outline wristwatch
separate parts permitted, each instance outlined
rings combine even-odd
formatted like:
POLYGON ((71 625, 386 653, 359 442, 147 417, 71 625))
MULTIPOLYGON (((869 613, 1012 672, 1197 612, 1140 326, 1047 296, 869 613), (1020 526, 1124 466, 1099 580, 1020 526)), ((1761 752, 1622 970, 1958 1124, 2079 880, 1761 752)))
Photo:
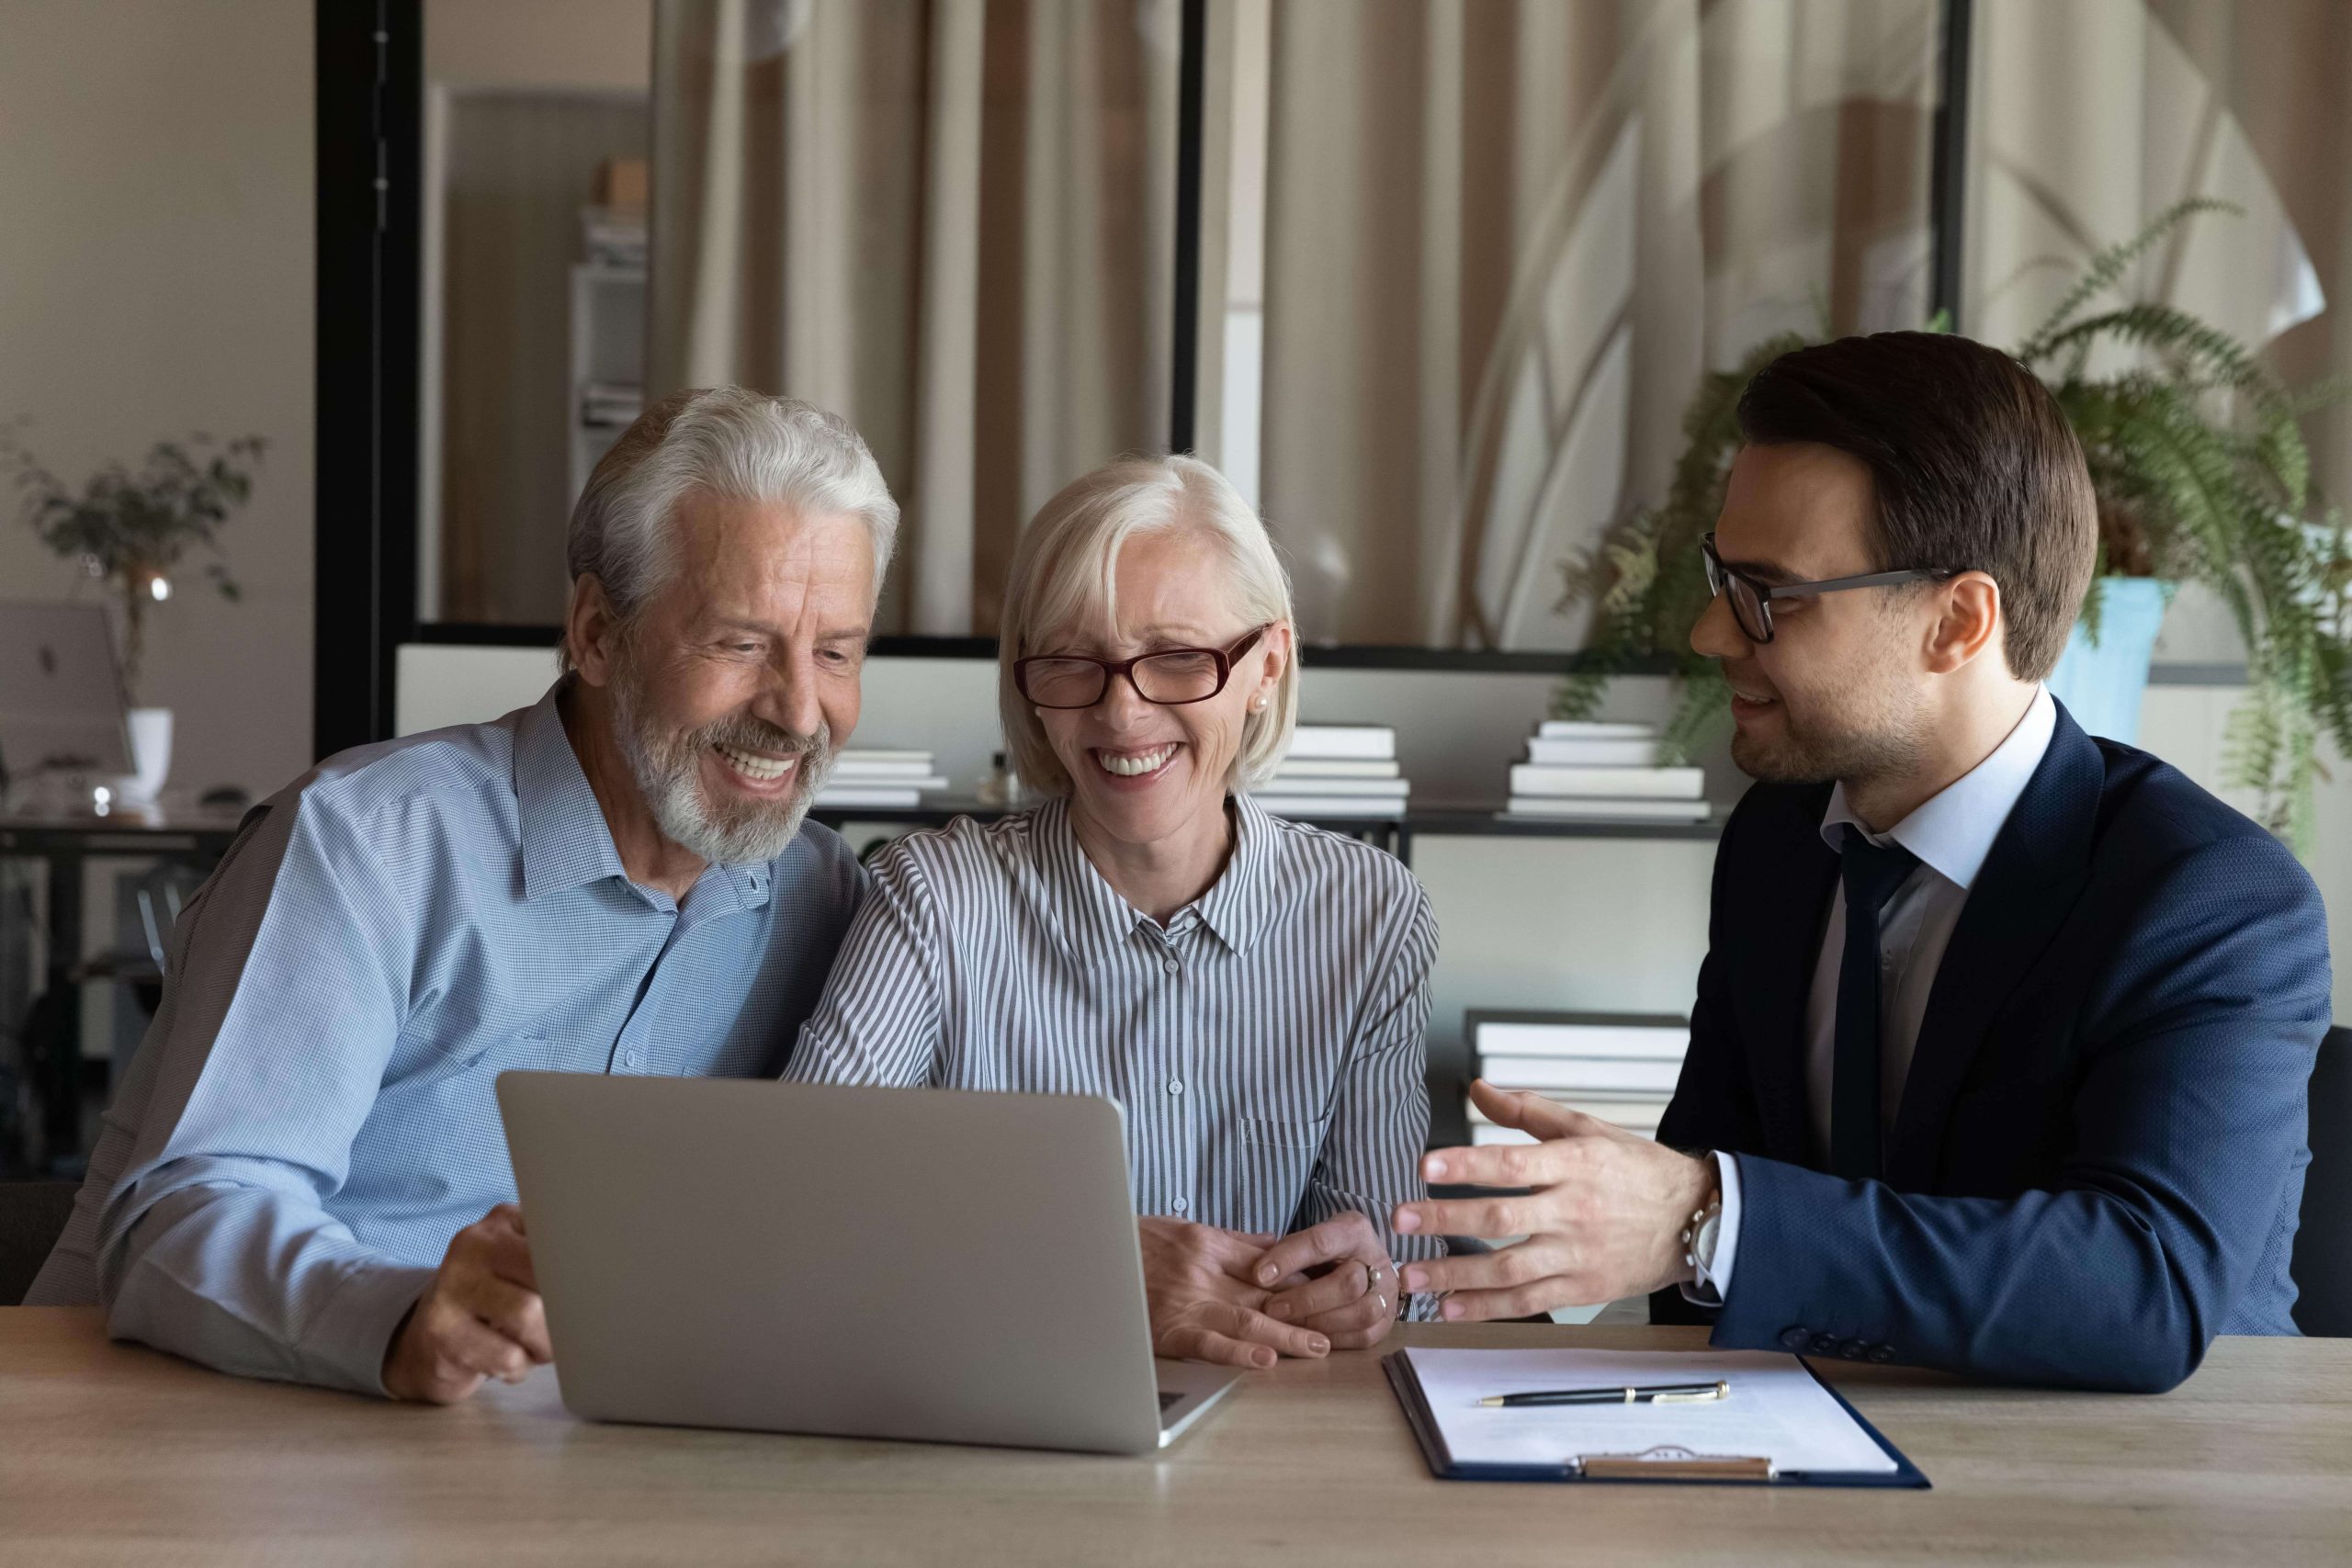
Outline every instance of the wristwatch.
POLYGON ((1719 1190, 1711 1195, 1705 1207, 1694 1213, 1679 1235, 1686 1264, 1693 1269, 1698 1286, 1712 1291, 1715 1289, 1711 1271, 1719 1237, 1722 1206, 1719 1190))

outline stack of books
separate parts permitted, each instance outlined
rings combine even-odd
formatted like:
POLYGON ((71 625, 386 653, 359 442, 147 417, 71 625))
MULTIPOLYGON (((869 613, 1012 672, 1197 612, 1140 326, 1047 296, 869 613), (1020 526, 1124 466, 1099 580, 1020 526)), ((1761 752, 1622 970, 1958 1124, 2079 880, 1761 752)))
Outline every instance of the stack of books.
POLYGON ((1392 819, 1404 816, 1410 791, 1409 782, 1402 777, 1396 755, 1396 733, 1392 727, 1374 725, 1301 725, 1295 728, 1292 745, 1272 779, 1256 788, 1254 796, 1268 811, 1289 818, 1355 818, 1392 819))
POLYGON ((1647 724, 1556 720, 1544 722, 1529 741, 1526 760, 1510 767, 1509 814, 1520 816, 1573 817, 1613 820, 1705 821, 1709 816, 1702 770, 1693 767, 1665 767, 1658 764, 1659 738, 1656 727, 1647 724))
MULTIPOLYGON (((1574 1013, 1520 1014, 1472 1012, 1467 1022, 1475 1071, 1498 1089, 1534 1091, 1556 1103, 1652 1138, 1676 1087, 1689 1043, 1688 1021, 1672 1015, 1574 1013)), ((1489 1122, 1473 1103, 1468 1110, 1474 1145, 1532 1143, 1532 1134, 1489 1122)))
POLYGON ((582 423, 593 426, 615 428, 616 433, 635 423, 643 409, 643 387, 635 383, 588 381, 582 386, 580 416, 582 423))
POLYGON ((582 258, 594 264, 628 271, 644 269, 649 254, 647 218, 644 209, 586 207, 580 209, 582 258))
POLYGON ((950 781, 936 773, 933 753, 926 750, 842 750, 829 778, 814 798, 817 807, 865 807, 911 808, 920 805, 922 792, 946 790, 950 781))

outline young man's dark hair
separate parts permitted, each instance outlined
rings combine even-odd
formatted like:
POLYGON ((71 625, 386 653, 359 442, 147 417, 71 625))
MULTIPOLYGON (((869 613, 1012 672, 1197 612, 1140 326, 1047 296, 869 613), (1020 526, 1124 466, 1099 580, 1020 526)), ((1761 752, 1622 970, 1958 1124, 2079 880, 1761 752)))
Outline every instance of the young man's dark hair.
POLYGON ((2056 663, 2086 592, 2096 557, 2096 502, 2081 447, 2052 394, 2011 355, 1962 337, 1906 331, 1846 338, 1782 355, 1750 381, 1736 413, 1746 441, 1765 446, 1813 443, 1842 451, 1869 467, 1876 488, 1879 570, 1981 570, 1998 583, 2006 622, 2005 662, 2018 680, 2042 680, 2056 663))

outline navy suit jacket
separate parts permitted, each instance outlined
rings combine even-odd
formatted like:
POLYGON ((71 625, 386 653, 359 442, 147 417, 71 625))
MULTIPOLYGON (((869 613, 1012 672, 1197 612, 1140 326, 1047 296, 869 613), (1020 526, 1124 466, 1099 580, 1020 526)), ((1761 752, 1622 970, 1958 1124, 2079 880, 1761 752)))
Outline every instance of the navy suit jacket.
POLYGON ((2306 1085, 2331 1013, 2329 951, 2320 896, 2301 865, 2272 836, 2147 753, 2085 734, 2061 706, 2052 741, 1974 881, 1937 975, 1884 1156, 1883 1180, 1847 1181, 1814 1167, 1805 1085, 1805 1006, 1839 862, 1819 835, 1828 786, 1755 785, 1727 820, 1715 866, 1708 954, 1701 973, 1688 1058, 1657 1135, 1667 1145, 1737 1156, 1743 1215, 1730 1290, 1721 1309, 1693 1308, 1670 1288, 1653 1299, 1657 1321, 1713 1321, 1713 1345, 1915 1363, 2003 1382, 2159 1392, 2188 1376, 2216 1333, 2294 1334, 2289 1267, 2306 1166, 2306 1085))

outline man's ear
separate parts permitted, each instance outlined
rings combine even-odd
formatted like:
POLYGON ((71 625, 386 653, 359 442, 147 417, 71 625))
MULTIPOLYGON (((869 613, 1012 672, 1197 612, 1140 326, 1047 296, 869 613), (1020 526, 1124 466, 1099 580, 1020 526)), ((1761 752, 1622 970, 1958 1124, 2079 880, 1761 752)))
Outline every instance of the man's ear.
POLYGON ((598 576, 584 572, 571 583, 565 626, 565 647, 581 679, 590 686, 604 687, 612 680, 615 660, 614 645, 621 622, 598 576))
POLYGON ((1935 674, 1951 674, 1989 652, 1995 658, 2003 657, 2004 621, 1998 584, 1988 573, 1968 570, 1941 585, 1939 596, 1939 614, 1928 630, 1924 654, 1927 671, 1935 674))

